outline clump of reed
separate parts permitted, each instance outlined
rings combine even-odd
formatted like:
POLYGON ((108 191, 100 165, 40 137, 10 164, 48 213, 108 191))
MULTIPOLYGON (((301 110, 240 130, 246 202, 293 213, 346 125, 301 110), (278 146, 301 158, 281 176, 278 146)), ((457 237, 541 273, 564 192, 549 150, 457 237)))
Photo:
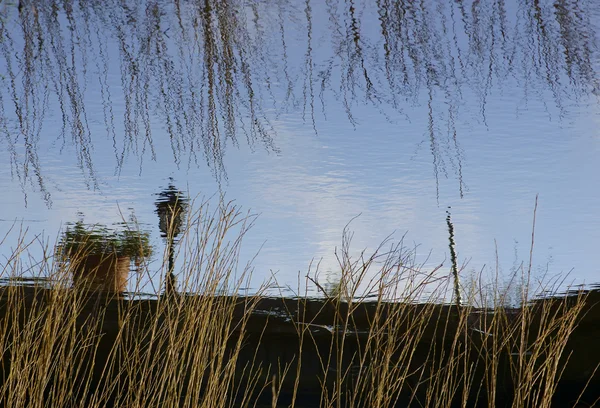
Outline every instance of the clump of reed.
MULTIPOLYGON (((458 287, 456 265, 446 274, 440 274, 441 266, 426 273, 415 263, 411 253, 403 252, 400 245, 382 253, 380 248, 370 255, 352 258, 347 240, 341 247, 339 280, 330 292, 318 284, 318 277, 306 277, 318 286, 335 310, 329 352, 321 357, 323 390, 319 406, 334 407, 389 407, 393 406, 446 407, 488 406, 535 407, 563 406, 556 403, 556 391, 574 350, 568 346, 571 336, 588 309, 586 301, 589 293, 582 290, 558 296, 557 287, 541 286, 534 292, 554 293, 553 297, 532 301, 526 286, 501 286, 498 279, 495 291, 482 294, 475 290, 462 294, 462 302, 451 301, 458 287), (505 299, 509 291, 522 290, 520 306, 507 306, 505 299), (366 322, 356 320, 365 318, 364 307, 369 309, 366 322)), ((589 406, 579 404, 587 386, 584 382, 568 402, 573 406, 589 406)), ((299 325, 298 334, 305 341, 311 342, 310 325, 299 325)), ((599 359, 589 364, 593 370, 586 379, 590 382, 600 364, 599 359)), ((473 289, 482 287, 477 280, 468 285, 473 289)), ((524 281, 530 271, 524 270, 524 281)))
POLYGON ((166 261, 156 277, 148 264, 142 265, 132 288, 149 281, 158 282, 157 297, 147 299, 111 293, 88 293, 70 285, 70 263, 54 261, 52 247, 36 238, 28 242, 22 237, 1 270, 10 283, 0 288, 1 406, 104 407, 233 407, 276 406, 369 407, 413 406, 432 407, 477 406, 550 407, 570 356, 569 339, 587 309, 585 292, 536 302, 525 301, 518 307, 506 307, 499 302, 477 305, 476 299, 491 299, 474 291, 463 293, 461 304, 442 301, 457 288, 452 274, 440 267, 427 271, 401 243, 386 241, 371 253, 351 254, 351 234, 345 229, 340 249, 336 252, 341 272, 333 293, 326 292, 319 283, 319 268, 309 269, 306 281, 325 291, 319 300, 305 295, 279 300, 283 310, 278 316, 260 306, 269 299, 266 284, 250 295, 238 295, 251 277, 251 264, 240 264, 241 242, 256 218, 231 203, 220 202, 215 208, 201 201, 188 218, 177 249, 178 292, 165 291, 166 261), (15 284, 23 276, 47 277, 52 285, 23 286, 15 284), (32 244, 44 247, 42 260, 27 261, 32 244), (268 348, 274 343, 285 345, 286 349, 268 348))
MULTIPOLYGON (((72 266, 77 264, 76 254, 71 254, 69 262, 55 261, 52 246, 45 245, 42 262, 33 265, 35 276, 52 280, 52 289, 48 290, 40 285, 31 287, 15 285, 19 277, 32 272, 23 262, 31 248, 38 241, 26 242, 24 238, 20 240, 12 257, 2 266, 3 277, 9 277, 9 285, 0 288, 2 301, 0 327, 0 345, 3 372, 0 393, 0 406, 90 406, 231 406, 237 394, 233 380, 237 352, 242 346, 244 327, 259 295, 242 299, 236 296, 218 296, 221 292, 236 293, 248 277, 247 267, 238 268, 239 254, 242 239, 253 221, 253 217, 240 213, 239 208, 229 203, 220 203, 214 210, 204 201, 190 218, 180 249, 184 257, 182 271, 179 276, 180 292, 164 294, 152 299, 128 299, 121 294, 106 292, 91 293, 71 285, 72 266), (245 310, 240 319, 232 319, 235 308, 245 310)), ((133 286, 156 279, 146 265, 142 265, 133 286)), ((159 294, 163 293, 164 279, 159 279, 161 287, 156 289, 159 294)), ((165 265, 160 272, 163 277, 167 271, 165 265)))

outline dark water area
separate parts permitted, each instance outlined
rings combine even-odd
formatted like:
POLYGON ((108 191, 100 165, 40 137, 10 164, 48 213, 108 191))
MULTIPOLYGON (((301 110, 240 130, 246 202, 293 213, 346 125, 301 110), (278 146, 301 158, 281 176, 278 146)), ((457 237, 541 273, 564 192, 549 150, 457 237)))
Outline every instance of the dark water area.
MULTIPOLYGON (((230 406, 242 406, 250 400, 258 406, 288 406, 293 400, 297 406, 320 406, 324 395, 336 389, 337 372, 344 371, 344 403, 361 406, 361 399, 350 401, 352 394, 361 395, 357 380, 369 370, 381 369, 377 351, 369 349, 374 341, 381 348, 389 341, 406 342, 409 329, 421 331, 412 353, 409 371, 396 364, 404 364, 402 346, 386 359, 392 373, 407 375, 392 404, 379 405, 403 407, 426 404, 436 381, 427 378, 439 370, 448 370, 448 359, 457 351, 460 364, 457 368, 459 375, 467 375, 472 390, 465 394, 458 381, 455 402, 449 406, 489 406, 489 371, 492 366, 497 376, 494 383, 494 407, 512 406, 519 384, 515 379, 515 364, 520 361, 532 367, 541 365, 551 354, 537 354, 535 344, 546 319, 565 316, 578 301, 572 297, 540 300, 531 306, 532 319, 527 322, 530 351, 519 357, 518 341, 512 346, 502 347, 495 364, 489 367, 489 355, 484 353, 487 343, 500 333, 492 330, 490 316, 500 316, 491 309, 470 309, 466 315, 454 305, 403 305, 391 303, 364 302, 351 305, 334 299, 318 299, 262 298, 248 311, 249 299, 241 297, 233 300, 235 306, 227 345, 228 353, 235 351, 238 337, 243 336, 243 346, 236 356, 235 381, 243 384, 254 375, 268 383, 269 375, 282 376, 278 383, 276 404, 272 405, 273 391, 269 386, 259 389, 230 406), (430 315, 421 328, 415 327, 409 316, 430 315), (407 321, 388 325, 390 319, 408 317, 407 321), (282 367, 288 367, 287 375, 282 375, 282 367), (465 405, 461 402, 466 394, 469 398, 465 405)), ((92 369, 92 381, 88 396, 75 394, 75 402, 82 402, 118 378, 117 372, 111 371, 109 362, 120 357, 113 351, 125 324, 133 337, 139 332, 141 342, 149 341, 143 333, 152 326, 156 318, 166 326, 172 317, 167 310, 161 309, 158 299, 138 299, 90 294, 77 310, 77 322, 85 332, 94 316, 103 316, 99 328, 102 339, 91 356, 84 353, 79 358, 93 358, 94 365, 86 365, 81 375, 92 369), (132 321, 123 320, 124 311, 135 311, 132 321)), ((600 354, 595 344, 600 333, 600 292, 592 291, 585 294, 583 307, 559 360, 561 375, 556 380, 551 406, 559 407, 590 406, 597 402, 600 377, 596 372, 600 354)), ((38 283, 34 286, 25 281, 21 287, 0 287, 0 315, 2 319, 14 319, 7 305, 18 299, 22 306, 21 313, 36 315, 46 307, 51 308, 52 290, 38 283)), ((523 309, 513 308, 501 312, 508 328, 516 329, 521 326, 523 309)), ((218 297, 183 296, 179 299, 181 310, 186 310, 186 303, 217 301, 218 297)), ((183 407, 186 390, 197 387, 202 381, 184 380, 180 392, 183 407)), ((104 406, 120 406, 119 401, 127 393, 119 388, 104 406)), ((10 352, 2 360, 4 379, 10 368, 10 352)), ((157 356, 173 346, 159 341, 159 348, 152 353, 157 356)), ((182 325, 173 327, 174 333, 187 329, 182 325)), ((179 378, 186 378, 186 372, 179 372, 179 378)), ((509 335, 502 341, 512 342, 509 335)), ((555 334, 545 340, 552 342, 555 334)), ((534 386, 544 388, 543 382, 534 386)))

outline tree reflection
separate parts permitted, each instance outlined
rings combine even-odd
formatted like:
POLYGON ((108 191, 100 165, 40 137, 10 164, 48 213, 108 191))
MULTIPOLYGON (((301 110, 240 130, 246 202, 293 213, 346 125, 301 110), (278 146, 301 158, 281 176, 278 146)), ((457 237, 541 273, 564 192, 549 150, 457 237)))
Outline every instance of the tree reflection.
POLYGON ((277 0, 245 3, 239 0, 104 2, 39 0, 21 0, 18 6, 3 4, 0 22, 0 46, 3 86, 0 92, 0 129, 12 172, 21 185, 35 184, 50 203, 38 147, 43 136, 76 151, 78 165, 89 187, 97 187, 93 149, 101 135, 91 133, 90 118, 100 108, 107 139, 112 140, 117 172, 129 157, 155 159, 157 155, 155 132, 162 125, 169 138, 173 160, 178 165, 200 165, 204 160, 219 181, 226 177, 223 159, 227 146, 238 146, 242 138, 250 147, 277 151, 277 136, 272 121, 279 113, 300 110, 317 132, 318 104, 326 117, 326 101, 333 97, 344 107, 348 120, 356 126, 355 108, 364 102, 377 108, 386 118, 402 114, 408 105, 426 104, 429 120, 423 127, 428 135, 436 179, 453 171, 463 192, 462 158, 457 127, 467 92, 477 95, 481 120, 486 124, 488 99, 493 87, 515 80, 522 90, 524 101, 550 93, 561 117, 569 103, 598 90, 596 28, 593 23, 594 2, 523 0, 447 1, 367 0, 277 0), (93 106, 89 99, 90 87, 99 87, 100 103, 93 106), (47 124, 51 115, 58 115, 59 129, 47 124), (120 77, 120 87, 110 81, 110 77, 120 77))

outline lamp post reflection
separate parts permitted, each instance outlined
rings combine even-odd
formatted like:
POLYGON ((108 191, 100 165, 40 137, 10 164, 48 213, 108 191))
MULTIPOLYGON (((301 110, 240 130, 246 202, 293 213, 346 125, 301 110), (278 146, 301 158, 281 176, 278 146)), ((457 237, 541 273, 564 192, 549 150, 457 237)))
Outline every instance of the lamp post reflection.
POLYGON ((174 186, 172 177, 170 178, 168 187, 157 194, 158 198, 155 203, 156 207, 156 212, 159 217, 159 228, 161 232, 161 236, 166 240, 168 260, 168 267, 167 274, 165 278, 165 293, 171 294, 176 292, 176 278, 174 272, 174 248, 183 225, 188 207, 189 199, 179 190, 174 186))

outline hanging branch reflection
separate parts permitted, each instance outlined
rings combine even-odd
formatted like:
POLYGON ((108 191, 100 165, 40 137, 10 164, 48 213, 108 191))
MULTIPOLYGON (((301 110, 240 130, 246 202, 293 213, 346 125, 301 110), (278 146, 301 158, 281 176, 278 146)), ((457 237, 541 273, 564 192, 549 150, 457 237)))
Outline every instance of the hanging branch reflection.
POLYGON ((386 120, 406 117, 406 107, 427 106, 436 122, 420 124, 430 146, 435 177, 448 174, 458 178, 461 195, 464 189, 459 127, 472 94, 476 95, 481 121, 487 125, 489 98, 494 88, 513 81, 522 91, 522 104, 533 98, 551 100, 560 118, 568 114, 567 107, 600 89, 597 64, 598 56, 597 29, 593 21, 594 2, 492 0, 465 2, 417 2, 402 0, 284 0, 246 3, 240 0, 158 2, 154 0, 89 2, 80 0, 67 2, 31 0, 3 6, 0 21, 0 128, 0 145, 7 153, 13 176, 24 187, 34 184, 49 204, 51 195, 44 178, 44 162, 38 154, 41 142, 59 142, 60 149, 74 149, 78 166, 90 188, 97 188, 94 149, 100 136, 92 132, 91 120, 103 120, 107 139, 112 141, 117 174, 129 158, 155 160, 159 153, 157 128, 167 135, 173 161, 179 166, 201 165, 203 160, 220 182, 228 178, 223 159, 228 148, 244 141, 253 149, 260 146, 271 152, 278 152, 276 130, 272 120, 282 112, 299 109, 317 133, 319 117, 326 115, 326 102, 339 101, 352 125, 358 126, 357 107, 367 104, 377 109, 386 120), (96 95, 89 95, 99 83, 99 110, 92 105, 96 95), (321 116, 315 108, 316 97, 322 102, 321 116), (117 85, 109 80, 114 77, 121 79, 117 85))

